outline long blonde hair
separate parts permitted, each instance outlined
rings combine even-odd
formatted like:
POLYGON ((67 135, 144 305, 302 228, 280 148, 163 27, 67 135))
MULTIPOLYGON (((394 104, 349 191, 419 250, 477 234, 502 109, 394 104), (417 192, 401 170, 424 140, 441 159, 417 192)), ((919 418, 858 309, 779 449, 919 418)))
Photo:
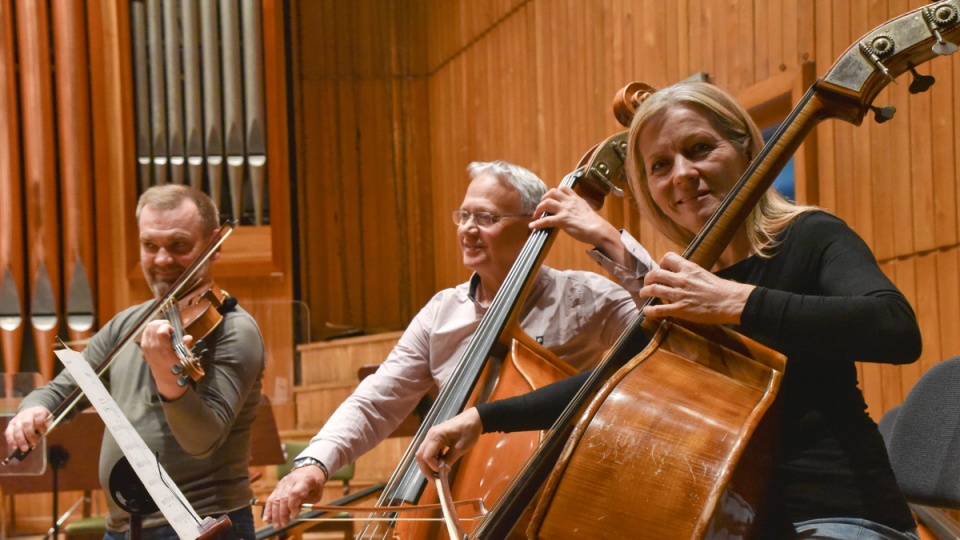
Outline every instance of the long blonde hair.
MULTIPOLYGON (((661 233, 680 246, 687 246, 696 234, 681 227, 664 213, 653 200, 648 184, 645 165, 639 147, 639 134, 648 123, 669 108, 680 106, 690 107, 705 113, 720 133, 750 160, 759 154, 764 144, 760 131, 747 112, 728 94, 712 84, 703 82, 681 82, 647 95, 638 108, 633 118, 629 133, 628 154, 626 164, 629 183, 641 212, 661 233)), ((752 250, 762 256, 773 255, 766 248, 773 247, 776 236, 798 215, 817 207, 793 204, 775 190, 769 188, 748 216, 746 223, 746 230, 752 250)))

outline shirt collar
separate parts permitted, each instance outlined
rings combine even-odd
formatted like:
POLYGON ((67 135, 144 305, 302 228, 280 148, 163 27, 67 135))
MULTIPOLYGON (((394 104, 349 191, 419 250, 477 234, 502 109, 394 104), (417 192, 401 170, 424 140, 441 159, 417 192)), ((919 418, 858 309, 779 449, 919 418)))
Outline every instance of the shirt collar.
POLYGON ((479 303, 476 298, 477 289, 480 285, 480 277, 475 271, 471 276, 469 282, 468 297, 476 306, 485 309, 487 309, 479 303))

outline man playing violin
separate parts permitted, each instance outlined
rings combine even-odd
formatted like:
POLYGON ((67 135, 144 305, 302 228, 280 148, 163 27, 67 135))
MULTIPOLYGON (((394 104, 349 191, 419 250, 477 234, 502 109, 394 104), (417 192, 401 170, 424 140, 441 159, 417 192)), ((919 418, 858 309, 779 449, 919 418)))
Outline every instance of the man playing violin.
MULTIPOLYGON (((547 187, 532 171, 503 161, 471 163, 467 170, 472 179, 460 208, 452 212, 464 267, 474 272, 469 281, 439 292, 419 312, 377 372, 366 379, 336 411, 295 462, 294 470, 282 479, 265 504, 263 519, 282 527, 299 514, 301 503, 317 501, 330 472, 351 462, 387 437, 414 408, 423 395, 446 382, 530 235, 530 220, 547 187)), ((559 271, 545 266, 539 271, 519 318, 522 330, 579 371, 593 366, 639 312, 628 292, 593 272, 559 271)))
MULTIPOLYGON (((223 534, 223 538, 255 538, 248 467, 251 426, 259 403, 264 360, 264 345, 257 325, 250 315, 229 301, 219 324, 205 336, 183 336, 187 347, 201 337, 207 350, 200 362, 206 375, 195 381, 182 375, 180 360, 173 347, 174 328, 168 320, 149 321, 139 337, 139 346, 127 345, 103 377, 109 392, 200 517, 229 515, 234 529, 223 534)), ((141 267, 147 282, 157 299, 165 297, 179 277, 192 265, 218 231, 218 213, 215 203, 204 193, 184 185, 152 186, 141 195, 137 208, 141 267)), ((77 385, 65 370, 45 386, 27 395, 5 433, 8 449, 26 451, 37 445, 46 431, 48 416, 77 385)), ((82 352, 91 365, 98 365, 152 306, 150 302, 123 310, 101 328, 82 352)), ((100 481, 108 492, 110 473, 123 454, 108 431, 103 438, 100 457, 100 481)), ((108 496, 107 540, 129 537, 129 516, 108 496)), ((174 539, 178 537, 159 512, 143 517, 142 539, 174 539)), ((210 282, 210 265, 220 255, 216 253, 197 270, 196 282, 210 282)))

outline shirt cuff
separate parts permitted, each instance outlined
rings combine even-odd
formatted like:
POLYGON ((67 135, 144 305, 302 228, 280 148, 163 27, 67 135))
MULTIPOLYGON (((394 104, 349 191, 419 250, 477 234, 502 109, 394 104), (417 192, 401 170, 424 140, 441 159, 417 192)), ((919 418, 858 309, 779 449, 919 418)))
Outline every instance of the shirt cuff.
POLYGON ((339 468, 349 463, 334 446, 323 441, 316 442, 311 442, 296 458, 310 457, 323 463, 326 467, 329 473, 339 470, 339 468))
POLYGON ((631 292, 637 292, 643 286, 643 278, 649 271, 658 268, 658 264, 653 260, 649 253, 630 233, 621 229, 621 240, 627 252, 631 257, 626 266, 618 264, 601 251, 595 248, 587 252, 588 256, 614 277, 622 287, 631 292))

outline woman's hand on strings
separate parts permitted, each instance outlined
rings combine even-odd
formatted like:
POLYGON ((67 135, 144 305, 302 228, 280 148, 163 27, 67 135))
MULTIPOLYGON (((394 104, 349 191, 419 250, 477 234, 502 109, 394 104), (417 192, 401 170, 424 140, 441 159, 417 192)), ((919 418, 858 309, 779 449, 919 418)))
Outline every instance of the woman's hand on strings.
POLYGON ((426 478, 431 479, 439 473, 440 467, 439 461, 441 457, 450 466, 467 451, 475 445, 482 432, 482 423, 476 408, 470 408, 456 416, 431 428, 426 435, 416 453, 419 468, 426 478))
POLYGON ((326 476, 320 467, 309 465, 295 469, 281 479, 265 503, 262 517, 265 522, 272 523, 276 528, 284 527, 299 515, 302 504, 319 501, 323 493, 323 488, 326 482, 326 476))
POLYGON ((35 406, 23 410, 14 416, 7 425, 5 432, 8 450, 12 452, 18 449, 25 453, 38 445, 40 440, 47 430, 47 420, 51 413, 44 406, 35 406))
POLYGON ((652 270, 644 277, 644 285, 639 292, 641 298, 659 298, 661 303, 643 308, 646 316, 657 318, 672 317, 707 324, 739 324, 747 299, 755 287, 720 278, 696 264, 674 253, 666 253, 660 262, 660 268, 652 270))

